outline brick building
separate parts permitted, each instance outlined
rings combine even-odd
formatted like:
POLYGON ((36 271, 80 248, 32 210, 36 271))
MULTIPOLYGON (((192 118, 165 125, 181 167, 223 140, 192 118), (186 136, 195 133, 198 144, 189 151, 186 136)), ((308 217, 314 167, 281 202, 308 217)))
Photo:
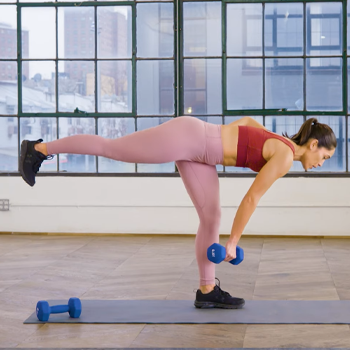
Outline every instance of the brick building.
MULTIPOLYGON (((97 58, 112 59, 109 61, 101 62, 100 71, 102 90, 102 95, 119 95, 123 85, 127 78, 125 75, 123 64, 112 60, 116 58, 127 58, 127 21, 124 15, 109 8, 101 7, 98 12, 98 27, 97 31, 98 39, 98 51, 97 58)), ((95 35, 94 8, 87 7, 78 10, 66 8, 64 16, 64 57, 68 59, 95 59, 95 35)), ((65 74, 69 79, 81 82, 80 87, 80 93, 86 95, 92 95, 94 92, 94 65, 88 61, 66 61, 64 66, 65 74)))
MULTIPOLYGON (((4 23, 0 23, 0 59, 17 59, 17 29, 8 24, 4 23)), ((17 61, 0 61, 0 81, 10 81, 17 80, 17 61)), ((29 34, 27 30, 22 30, 22 51, 24 57, 28 57, 29 49, 29 34)), ((28 62, 23 62, 22 73, 24 79, 29 79, 29 66, 28 62)))

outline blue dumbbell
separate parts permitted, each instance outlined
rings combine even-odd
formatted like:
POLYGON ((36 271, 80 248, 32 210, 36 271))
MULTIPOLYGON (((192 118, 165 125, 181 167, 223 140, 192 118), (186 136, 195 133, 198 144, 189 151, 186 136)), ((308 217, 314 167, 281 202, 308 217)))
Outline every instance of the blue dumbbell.
POLYGON ((36 308, 36 312, 37 318, 41 321, 45 322, 48 321, 50 314, 63 313, 68 312, 71 318, 79 318, 81 314, 82 309, 81 302, 79 298, 70 298, 68 304, 69 305, 59 305, 50 307, 48 302, 46 301, 39 301, 37 304, 36 308))
MULTIPOLYGON (((207 256, 210 261, 214 263, 218 264, 224 260, 226 256, 226 251, 225 247, 219 244, 215 243, 208 248, 207 252, 207 256)), ((229 262, 234 265, 237 265, 243 261, 244 257, 244 253, 243 249, 237 246, 236 249, 236 258, 230 261, 229 262)))

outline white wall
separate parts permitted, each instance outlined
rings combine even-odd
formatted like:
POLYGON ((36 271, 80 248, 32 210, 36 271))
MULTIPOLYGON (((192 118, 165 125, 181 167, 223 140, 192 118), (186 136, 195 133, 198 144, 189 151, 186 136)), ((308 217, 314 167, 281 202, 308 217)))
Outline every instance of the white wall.
MULTIPOLYGON (((0 212, 0 232, 42 232, 65 233, 161 233, 192 234, 196 233, 198 222, 195 210, 183 185, 180 178, 106 178, 38 177, 36 185, 31 189, 20 177, 0 177, 0 199, 10 199, 10 212, 0 212)), ((263 198, 245 230, 245 234, 273 234, 350 236, 350 179, 342 178, 284 178, 277 181, 263 198)), ((221 234, 229 234, 237 207, 254 178, 220 178, 222 214, 221 234)))

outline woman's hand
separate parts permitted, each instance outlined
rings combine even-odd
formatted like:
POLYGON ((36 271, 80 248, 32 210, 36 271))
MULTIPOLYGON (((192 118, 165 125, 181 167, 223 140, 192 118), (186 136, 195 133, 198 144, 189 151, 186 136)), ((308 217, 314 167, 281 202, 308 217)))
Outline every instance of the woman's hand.
POLYGON ((236 242, 230 239, 229 239, 225 246, 226 250, 226 259, 225 257, 224 261, 228 262, 236 258, 236 246, 237 246, 236 242))

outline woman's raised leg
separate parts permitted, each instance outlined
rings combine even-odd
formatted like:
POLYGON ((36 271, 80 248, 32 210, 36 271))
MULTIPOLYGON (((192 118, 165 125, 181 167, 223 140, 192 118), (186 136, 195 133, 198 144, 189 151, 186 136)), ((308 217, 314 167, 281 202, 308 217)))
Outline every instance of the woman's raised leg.
POLYGON ((206 143, 205 127, 203 122, 197 118, 189 117, 177 117, 158 126, 137 132, 115 139, 108 139, 95 135, 77 135, 67 137, 46 143, 41 143, 42 140, 34 141, 23 140, 21 147, 21 158, 19 164, 19 170, 24 180, 32 187, 35 183, 35 175, 39 169, 42 162, 47 156, 61 153, 95 155, 130 163, 136 163, 157 164, 170 162, 178 160, 200 160, 205 153, 206 143))
POLYGON ((143 130, 115 139, 107 139, 100 136, 92 135, 77 135, 64 138, 50 142, 46 144, 48 154, 68 153, 73 154, 85 154, 101 156, 120 161, 134 163, 165 163, 182 159, 191 159, 198 153, 204 152, 205 142, 205 136, 203 122, 196 118, 190 117, 178 117, 170 120, 160 125, 143 130))

